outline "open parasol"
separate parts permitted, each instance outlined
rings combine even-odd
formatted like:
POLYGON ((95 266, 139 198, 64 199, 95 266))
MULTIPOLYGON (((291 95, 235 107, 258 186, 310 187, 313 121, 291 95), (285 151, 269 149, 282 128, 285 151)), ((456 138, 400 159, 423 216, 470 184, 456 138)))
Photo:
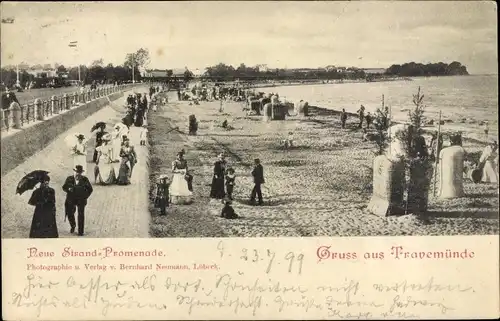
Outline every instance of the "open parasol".
POLYGON ((91 132, 92 132, 100 128, 105 129, 106 125, 106 123, 104 122, 98 122, 92 127, 91 132))
POLYGON ((40 183, 45 180, 48 176, 49 171, 39 170, 35 170, 24 176, 19 182, 16 188, 16 194, 22 194, 26 191, 28 190, 32 190, 38 183, 40 183))

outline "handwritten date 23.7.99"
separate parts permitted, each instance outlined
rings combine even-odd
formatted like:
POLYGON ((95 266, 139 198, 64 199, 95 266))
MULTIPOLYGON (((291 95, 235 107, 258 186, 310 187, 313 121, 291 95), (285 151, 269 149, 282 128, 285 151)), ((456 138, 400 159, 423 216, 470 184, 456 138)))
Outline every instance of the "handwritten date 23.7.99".
MULTIPOLYGON (((264 262, 267 264, 266 268, 265 273, 269 274, 272 270, 274 265, 279 264, 284 261, 287 265, 287 273, 296 273, 301 275, 302 271, 304 258, 304 254, 300 253, 295 253, 291 251, 283 255, 278 254, 270 249, 263 250, 242 248, 239 254, 239 259, 245 262, 257 264, 257 263, 264 262)), ((223 241, 219 241, 217 248, 220 254, 220 257, 223 258, 225 254, 225 247, 223 241)), ((230 254, 227 255, 231 256, 230 254)))

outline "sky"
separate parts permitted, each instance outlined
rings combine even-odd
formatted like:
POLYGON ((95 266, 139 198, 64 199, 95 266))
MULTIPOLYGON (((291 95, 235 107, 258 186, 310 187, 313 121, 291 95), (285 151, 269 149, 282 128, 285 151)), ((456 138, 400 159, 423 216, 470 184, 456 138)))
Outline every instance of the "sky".
POLYGON ((386 68, 393 64, 413 61, 422 63, 458 61, 467 66, 469 72, 474 74, 497 73, 497 7, 494 1, 398 2, 323 2, 319 1, 289 2, 273 1, 253 2, 119 2, 83 2, 55 3, 1 2, 1 18, 15 18, 13 25, 1 23, 1 61, 3 66, 24 62, 30 64, 58 63, 66 65, 87 64, 102 57, 105 63, 122 64, 126 55, 142 47, 150 51, 151 61, 149 68, 169 69, 176 68, 202 69, 220 62, 236 66, 243 62, 248 66, 266 64, 272 68, 315 68, 329 65, 366 68, 386 68), (68 46, 69 41, 78 41, 77 50, 68 46))

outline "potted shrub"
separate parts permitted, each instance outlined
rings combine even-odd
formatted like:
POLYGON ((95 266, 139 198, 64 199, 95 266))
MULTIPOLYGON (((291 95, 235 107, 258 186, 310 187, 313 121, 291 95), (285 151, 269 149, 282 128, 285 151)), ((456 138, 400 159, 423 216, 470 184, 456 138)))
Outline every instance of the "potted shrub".
POLYGON ((413 96, 414 109, 408 112, 409 122, 405 129, 397 134, 396 138, 402 141, 404 145, 404 155, 401 160, 405 163, 405 194, 404 198, 405 204, 405 214, 411 213, 419 215, 425 214, 427 210, 428 200, 428 196, 431 184, 433 169, 433 163, 428 153, 423 136, 423 127, 425 119, 425 107, 423 103, 424 96, 421 92, 419 87, 417 94, 413 96))

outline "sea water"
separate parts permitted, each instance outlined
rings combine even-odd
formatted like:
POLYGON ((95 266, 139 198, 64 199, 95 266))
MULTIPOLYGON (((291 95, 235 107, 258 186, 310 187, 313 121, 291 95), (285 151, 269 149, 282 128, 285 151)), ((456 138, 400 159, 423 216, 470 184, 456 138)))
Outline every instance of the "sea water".
POLYGON ((414 108, 413 101, 413 95, 417 93, 419 87, 424 97, 423 101, 427 119, 438 119, 439 111, 442 111, 442 120, 452 120, 446 124, 444 129, 465 131, 471 134, 480 135, 483 131, 482 121, 488 121, 491 137, 496 136, 498 129, 498 75, 472 75, 466 76, 434 77, 382 82, 373 82, 284 86, 257 89, 266 92, 276 92, 283 99, 294 102, 301 99, 308 101, 310 105, 338 110, 344 109, 349 112, 356 112, 361 104, 365 106, 367 112, 373 112, 382 105, 382 95, 384 95, 385 106, 390 106, 393 120, 398 121, 406 121, 408 117, 408 110, 414 108))

